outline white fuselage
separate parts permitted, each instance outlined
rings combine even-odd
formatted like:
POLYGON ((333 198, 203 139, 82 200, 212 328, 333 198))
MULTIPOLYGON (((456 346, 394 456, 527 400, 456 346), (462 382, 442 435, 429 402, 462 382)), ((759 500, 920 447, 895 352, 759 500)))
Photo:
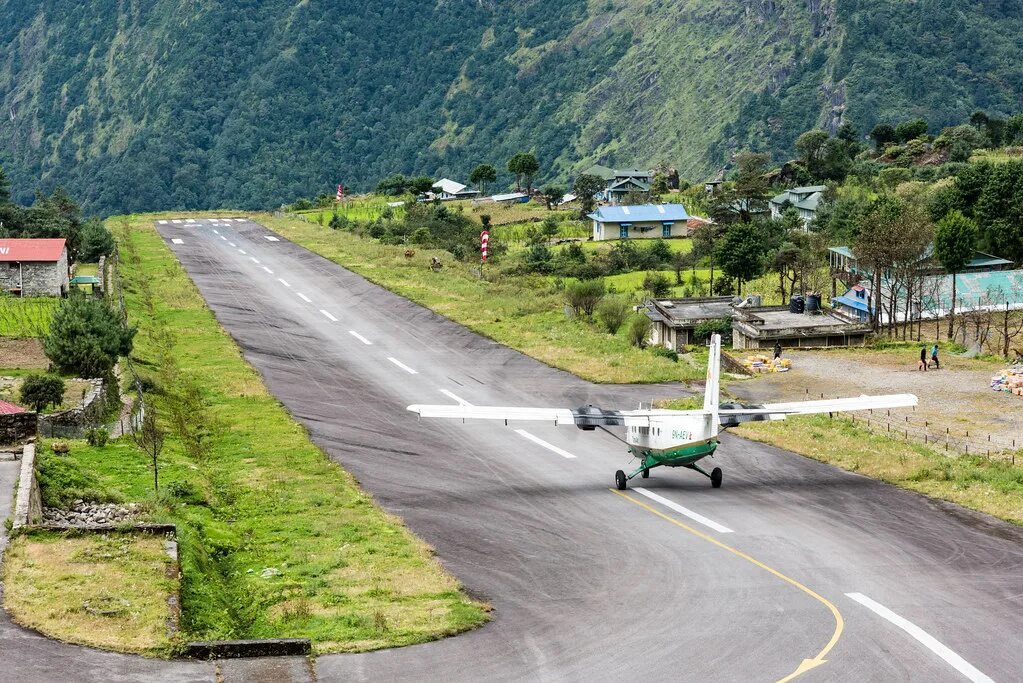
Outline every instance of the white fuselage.
POLYGON ((713 413, 697 411, 688 414, 666 413, 662 415, 654 414, 649 419, 649 426, 626 426, 626 444, 640 450, 663 451, 676 449, 689 444, 703 442, 716 436, 718 432, 718 419, 713 413))

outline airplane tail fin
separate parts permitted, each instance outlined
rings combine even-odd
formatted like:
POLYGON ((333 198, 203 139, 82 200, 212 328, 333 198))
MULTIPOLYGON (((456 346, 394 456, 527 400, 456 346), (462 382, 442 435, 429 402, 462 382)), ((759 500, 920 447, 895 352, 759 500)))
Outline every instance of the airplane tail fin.
POLYGON ((720 334, 712 334, 710 342, 710 350, 707 373, 704 402, 704 410, 712 412, 716 416, 720 403, 720 361, 721 339, 720 334))

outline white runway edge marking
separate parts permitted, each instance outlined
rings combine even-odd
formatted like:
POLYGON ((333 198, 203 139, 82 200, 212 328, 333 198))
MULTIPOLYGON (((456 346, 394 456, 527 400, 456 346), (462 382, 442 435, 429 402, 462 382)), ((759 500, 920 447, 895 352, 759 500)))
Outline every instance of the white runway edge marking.
POLYGON ((289 287, 291 286, 287 281, 282 278, 278 278, 278 281, 282 283, 285 287, 289 287))
POLYGON ((331 321, 333 322, 337 322, 338 320, 336 317, 327 311, 323 309, 320 309, 321 314, 323 315, 331 321))
POLYGON ((400 368, 404 370, 410 374, 418 374, 418 372, 403 363, 395 358, 391 357, 386 358, 395 365, 400 368))
POLYGON ((471 407, 472 404, 459 397, 452 392, 446 389, 440 389, 440 393, 441 393, 455 401, 462 406, 471 407))
POLYGON ((554 445, 549 443, 522 429, 515 429, 514 432, 540 446, 545 448, 567 459, 575 459, 576 456, 554 445))
POLYGON ((307 303, 311 303, 311 298, 310 300, 307 296, 300 292, 296 294, 307 303))
POLYGON ((183 244, 183 240, 179 238, 172 238, 171 242, 174 244, 179 245, 183 244))
POLYGON ((953 651, 916 625, 866 596, 860 593, 846 593, 847 597, 859 603, 905 631, 930 650, 958 671, 969 680, 975 683, 993 683, 992 679, 978 670, 953 651))
POLYGON ((279 241, 279 238, 272 236, 268 235, 264 235, 264 238, 269 241, 275 242, 279 241))
POLYGON ((250 260, 257 265, 261 263, 258 259, 254 257, 250 257, 250 260))
POLYGON ((718 523, 710 519, 646 489, 638 487, 632 490, 676 512, 710 528, 720 533, 733 533, 733 530, 718 523))
POLYGON ((372 342, 357 332, 353 330, 349 330, 349 334, 350 334, 361 342, 366 345, 372 345, 372 342))
POLYGON ((264 269, 267 273, 272 275, 273 273, 273 271, 269 268, 265 266, 263 266, 263 271, 264 269))

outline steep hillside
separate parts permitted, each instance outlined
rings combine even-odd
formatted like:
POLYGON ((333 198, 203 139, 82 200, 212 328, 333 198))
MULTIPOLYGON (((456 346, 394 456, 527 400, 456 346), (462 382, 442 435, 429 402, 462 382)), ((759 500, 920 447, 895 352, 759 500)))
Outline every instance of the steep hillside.
POLYGON ((564 176, 594 160, 623 164, 668 162, 694 180, 721 167, 741 146, 786 153, 799 132, 815 125, 834 126, 845 117, 865 131, 877 121, 923 114, 935 127, 964 120, 977 106, 1002 115, 1023 109, 1023 0, 979 0, 967 6, 955 0, 702 0, 463 0, 364 2, 349 0, 99 0, 84 4, 67 0, 0 0, 0 163, 9 171, 17 198, 26 199, 41 177, 43 189, 65 184, 95 212, 218 206, 264 207, 327 189, 337 181, 362 190, 392 170, 465 177, 474 164, 487 160, 500 167, 515 150, 534 149, 549 177, 564 176))

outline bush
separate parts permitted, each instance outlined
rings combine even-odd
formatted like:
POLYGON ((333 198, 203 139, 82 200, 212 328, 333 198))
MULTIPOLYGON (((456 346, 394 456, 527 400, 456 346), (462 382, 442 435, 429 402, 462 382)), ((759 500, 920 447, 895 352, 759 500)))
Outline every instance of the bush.
POLYGON ((87 430, 85 434, 86 440, 90 446, 99 447, 105 446, 109 440, 109 432, 103 428, 93 428, 87 430))
POLYGON ((628 336, 631 343, 640 348, 646 348, 652 327, 652 321, 645 315, 641 314, 633 317, 630 322, 628 330, 628 336))
POLYGON ((63 401, 65 389, 65 382, 60 377, 50 374, 34 373, 25 377, 20 388, 20 399, 22 403, 32 408, 35 412, 40 413, 49 405, 59 406, 63 401))
POLYGON ((607 296, 599 304, 597 308, 597 315, 603 327, 611 335, 615 335, 628 318, 631 308, 630 302, 625 298, 618 296, 607 296))
POLYGON ((642 285, 644 290, 651 292, 654 297, 659 298, 665 297, 669 295, 671 291, 671 282, 667 276, 659 272, 648 272, 644 278, 642 285))
POLYGON ((113 236, 99 219, 92 219, 85 223, 82 229, 80 239, 80 246, 78 250, 78 261, 89 263, 97 262, 103 256, 111 254, 115 245, 113 236))
POLYGON ((351 227, 351 222, 344 216, 335 213, 331 218, 328 224, 330 228, 335 230, 348 229, 351 227))
POLYGON ((656 356, 668 359, 674 362, 678 361, 679 357, 678 353, 666 347, 660 345, 656 345, 651 348, 651 352, 656 356))
POLYGON ((60 372, 86 378, 105 377, 109 375, 119 356, 127 356, 131 351, 135 329, 127 328, 104 301, 80 296, 73 296, 63 302, 54 315, 50 327, 49 334, 44 338, 43 347, 46 355, 60 372))
POLYGON ((707 320, 698 323, 694 330, 694 339, 698 342, 706 342, 714 333, 721 334, 723 343, 731 341, 732 329, 732 319, 728 317, 724 318, 707 320))
POLYGON ((368 232, 369 236, 376 239, 380 239, 387 233, 386 226, 379 222, 374 222, 368 227, 368 232))
POLYGON ((592 315, 597 305, 604 296, 606 290, 602 280, 586 280, 571 283, 566 289, 566 298, 570 306, 579 314, 592 315))

